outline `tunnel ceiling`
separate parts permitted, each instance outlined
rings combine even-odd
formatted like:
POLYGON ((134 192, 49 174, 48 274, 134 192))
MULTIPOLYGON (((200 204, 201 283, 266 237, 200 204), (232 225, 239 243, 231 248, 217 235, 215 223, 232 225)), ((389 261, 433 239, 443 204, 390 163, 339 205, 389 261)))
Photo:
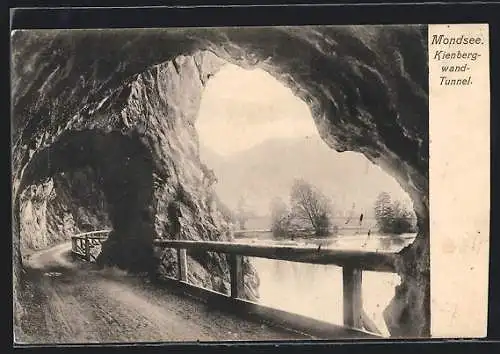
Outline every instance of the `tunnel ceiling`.
POLYGON ((13 62, 13 135, 15 144, 14 171, 16 176, 29 161, 29 150, 35 150, 54 141, 61 132, 71 127, 72 120, 78 112, 89 112, 122 83, 151 66, 171 59, 180 54, 188 54, 200 50, 211 50, 222 58, 245 67, 256 65, 269 72, 309 104, 321 135, 329 145, 340 151, 347 150, 359 151, 394 175, 414 200, 418 214, 427 208, 425 197, 428 187, 428 147, 427 56, 425 27, 379 27, 242 28, 158 30, 50 31, 29 32, 17 31, 12 34, 13 62))

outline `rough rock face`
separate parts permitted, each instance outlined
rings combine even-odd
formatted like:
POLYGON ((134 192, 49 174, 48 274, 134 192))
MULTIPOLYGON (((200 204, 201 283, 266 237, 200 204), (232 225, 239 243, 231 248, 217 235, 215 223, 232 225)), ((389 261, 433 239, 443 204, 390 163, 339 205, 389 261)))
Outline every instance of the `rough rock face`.
MULTIPOLYGON (((206 77, 215 73, 224 62, 210 52, 201 52, 191 56, 178 56, 173 60, 156 66, 134 77, 102 101, 96 110, 86 113, 95 117, 91 124, 90 129, 117 130, 124 132, 135 130, 139 135, 138 139, 151 151, 153 164, 151 173, 153 183, 152 208, 154 231, 150 234, 156 237, 198 240, 226 241, 230 239, 229 225, 224 216, 211 203, 213 191, 210 178, 210 170, 200 161, 196 131, 194 126, 206 77)), ((190 281, 214 290, 227 293, 229 289, 229 269, 225 257, 217 254, 189 254, 188 276, 190 281)), ((159 267, 156 271, 161 275, 176 276, 176 267, 172 267, 172 261, 177 258, 172 251, 167 249, 159 252, 159 267)), ((252 299, 257 296, 257 289, 255 285, 258 281, 252 267, 246 261, 247 277, 247 297, 252 299)), ((119 246, 115 248, 111 242, 105 245, 102 258, 110 258, 110 254, 117 250, 122 251, 121 239, 117 238, 119 246)), ((75 121, 75 127, 88 127, 88 121, 80 114, 75 121)), ((112 258, 109 263, 117 263, 112 258)), ((118 219, 115 224, 122 223, 118 219)))
POLYGON ((20 198, 20 241, 21 251, 42 249, 67 239, 72 235, 84 232, 111 228, 107 213, 107 203, 97 183, 95 174, 90 168, 86 168, 56 175, 41 183, 31 185, 22 192, 20 198))
MULTIPOLYGON (((82 166, 90 166, 99 176, 99 182, 107 201, 113 229, 97 261, 104 265, 114 265, 134 271, 150 271, 162 275, 176 276, 175 253, 168 249, 154 254, 150 240, 160 237, 199 240, 230 240, 229 223, 212 202, 213 191, 211 184, 210 171, 199 159, 198 143, 194 123, 197 114, 206 77, 215 73, 224 62, 209 51, 191 56, 178 56, 172 61, 157 65, 148 70, 129 79, 94 106, 75 115, 71 122, 73 134, 64 130, 55 144, 34 154, 33 162, 25 172, 25 178, 36 180, 49 176, 56 171, 71 171, 82 166)), ((229 292, 229 268, 226 258, 222 254, 189 254, 189 280, 196 284, 225 293, 229 292)), ((246 261, 246 297, 253 300, 258 296, 258 279, 250 263, 246 261)))
MULTIPOLYGON (((103 253, 105 261, 127 267, 156 269, 150 240, 156 236, 172 237, 183 221, 188 235, 196 235, 208 239, 222 239, 224 226, 218 217, 213 220, 204 201, 209 189, 203 186, 203 169, 197 157, 196 137, 192 123, 195 117, 203 84, 217 68, 216 60, 205 60, 200 51, 209 50, 220 58, 244 67, 258 66, 266 70, 291 89, 309 105, 321 136, 335 150, 360 152, 395 177, 412 198, 419 223, 419 233, 414 243, 402 251, 404 260, 399 267, 402 283, 385 315, 393 336, 428 336, 430 326, 429 303, 428 106, 427 40, 425 27, 366 26, 362 27, 245 28, 157 30, 61 31, 18 31, 12 34, 13 62, 13 190, 15 211, 19 209, 19 195, 24 188, 61 171, 90 166, 100 176, 114 231, 103 253), (45 168, 48 157, 59 163, 45 168), (138 168, 149 173, 136 174, 138 168)), ((14 249, 18 251, 19 225, 14 218, 14 249)), ((210 264, 223 264, 222 260, 211 260, 210 264)), ((19 257, 14 257, 15 267, 19 265, 19 257)))

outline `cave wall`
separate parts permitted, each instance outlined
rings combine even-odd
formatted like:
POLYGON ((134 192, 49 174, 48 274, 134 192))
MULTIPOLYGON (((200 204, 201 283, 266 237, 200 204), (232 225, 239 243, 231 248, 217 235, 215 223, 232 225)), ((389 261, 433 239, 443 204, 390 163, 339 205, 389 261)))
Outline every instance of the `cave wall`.
POLYGON ((39 183, 28 186, 20 195, 20 244, 21 252, 42 249, 69 239, 71 235, 95 230, 110 229, 111 223, 107 214, 107 203, 104 195, 99 185, 94 171, 89 168, 82 169, 56 175, 39 183))
POLYGON ((142 144, 136 134, 125 135, 118 131, 105 132, 98 130, 86 129, 77 131, 67 131, 59 137, 56 143, 35 153, 30 164, 25 171, 19 189, 23 190, 26 186, 43 180, 55 175, 75 171, 85 167, 93 170, 97 177, 98 183, 106 199, 108 214, 113 230, 108 239, 108 251, 104 252, 106 244, 102 247, 105 255, 102 259, 102 265, 116 265, 122 267, 126 265, 135 270, 141 270, 148 269, 153 266, 153 257, 151 243, 152 237, 152 224, 153 216, 151 206, 153 198, 152 159, 149 152, 142 144), (121 240, 119 248, 112 247, 117 239, 121 240))
MULTIPOLYGON (((155 66, 129 79, 90 109, 80 111, 71 121, 71 130, 64 131, 58 140, 40 153, 35 153, 35 157, 24 174, 24 181, 39 179, 56 171, 71 171, 82 166, 90 166, 102 178, 100 182, 106 196, 113 229, 108 239, 104 244, 97 262, 106 265, 116 265, 129 270, 154 272, 158 276, 176 276, 175 255, 172 250, 160 250, 154 256, 151 242, 153 238, 179 238, 193 240, 215 240, 226 241, 230 239, 230 226, 227 218, 211 205, 213 191, 206 166, 199 160, 198 141, 194 124, 199 108, 203 88, 208 76, 214 74, 225 62, 210 52, 199 52, 191 56, 178 56, 173 60, 155 66), (177 207, 179 215, 173 220, 169 210, 174 203, 177 207), (175 231, 174 223, 179 223, 179 230, 175 231), (134 162, 131 155, 140 156, 134 162), (50 161, 52 172, 46 167, 50 161), (140 195, 139 200, 129 194, 140 195), (140 150, 148 151, 143 155, 140 150)), ((189 267, 188 278, 192 283, 225 293, 229 293, 230 276, 228 263, 224 255, 210 254, 191 254, 188 258, 189 267)), ((245 259, 246 298, 251 299, 258 297, 257 276, 249 261, 245 259)))
MULTIPOLYGON (((197 98, 190 99, 209 75, 198 75, 198 79, 175 86, 174 70, 178 74, 191 65, 189 57, 202 50, 210 50, 220 58, 244 67, 261 67, 287 86, 309 105, 320 134, 327 144, 339 151, 358 151, 380 166, 396 179, 412 198, 418 219, 419 231, 415 242, 402 252, 404 260, 398 267, 403 281, 386 313, 386 319, 394 335, 429 336, 430 320, 429 307, 428 102, 427 34, 425 26, 351 26, 343 27, 210 28, 205 29, 58 31, 17 31, 12 34, 13 152, 13 190, 15 199, 22 188, 25 168, 33 165, 33 156, 57 141, 67 132, 88 128, 109 134, 116 132, 126 136, 133 133, 151 157, 151 195, 145 193, 144 207, 164 208, 160 195, 172 196, 176 187, 193 188, 197 168, 188 168, 196 159, 187 152, 192 150, 181 136, 189 140, 189 128, 180 129, 173 115, 187 123, 194 119, 197 98), (167 171, 160 166, 170 161, 162 155, 185 158, 181 166, 192 172, 167 171), (161 107, 168 112, 168 127, 157 125, 155 134, 146 133, 158 119, 155 107, 161 107), (169 83, 154 82, 154 75, 162 75, 160 68, 170 64, 169 83), (161 140, 166 130, 176 133, 163 141, 169 146, 163 153, 152 141, 161 140), (114 111, 106 104, 116 102, 122 113, 122 100, 126 101, 123 115, 106 113, 114 111), (163 92, 166 99, 151 103, 151 91, 163 92), (129 91, 146 95, 146 99, 133 99, 129 91), (183 102, 181 112, 178 104, 170 102, 183 102), (142 91, 138 82, 147 86, 142 91), (185 83, 190 91, 182 91, 185 83)), ((151 209, 143 222, 136 208, 131 219, 144 225, 133 232, 161 233, 165 223, 151 209)), ((210 238, 211 223, 202 214, 190 213, 188 200, 183 200, 186 221, 191 216, 203 218, 201 224, 208 228, 203 237, 210 238)), ((128 215, 125 210, 121 210, 113 223, 128 215)), ((14 227, 13 241, 16 248, 18 230, 14 227)), ((110 204, 121 203, 116 198, 110 204)), ((200 207, 201 198, 194 203, 200 207)), ((183 194, 197 193, 193 190, 183 194)))
MULTIPOLYGON (((215 74, 225 62, 212 53, 206 51, 184 56, 177 56, 174 60, 159 64, 133 77, 102 100, 97 108, 87 112, 80 112, 73 124, 74 129, 82 129, 86 128, 127 132, 136 131, 141 142, 150 151, 153 164, 151 173, 153 181, 153 198, 151 204, 154 220, 153 238, 224 241, 230 240, 230 224, 217 208, 213 208, 210 204, 213 191, 206 166, 200 161, 197 135, 194 123, 198 113, 204 86, 209 76, 215 74), (173 213, 169 210, 174 205, 178 210, 173 213), (90 121, 85 118, 90 115, 94 118, 90 121)), ((211 253, 207 255, 189 255, 188 280, 195 284, 228 294, 230 280, 228 263, 223 255, 211 253)), ((158 276, 176 276, 175 255, 172 250, 158 250, 156 257, 160 265, 156 271, 158 276)), ((254 299, 259 295, 255 284, 259 281, 250 263, 246 261, 246 298, 254 299)), ((111 246, 103 249, 113 250, 111 246)))

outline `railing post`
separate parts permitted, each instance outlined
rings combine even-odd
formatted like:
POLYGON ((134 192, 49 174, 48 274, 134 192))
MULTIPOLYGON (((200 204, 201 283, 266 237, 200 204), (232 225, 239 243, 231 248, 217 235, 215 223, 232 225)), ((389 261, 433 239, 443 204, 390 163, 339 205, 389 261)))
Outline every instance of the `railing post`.
POLYGON ((244 294, 243 271, 242 266, 243 262, 243 258, 241 255, 233 254, 229 254, 230 277, 231 279, 231 298, 241 298, 244 294))
POLYGON ((181 281, 187 281, 187 264, 186 249, 177 249, 178 267, 178 280, 181 281))
POLYGON ((363 309, 362 314, 362 327, 368 331, 379 335, 382 336, 382 334, 380 330, 373 321, 363 309))
POLYGON ((85 258, 89 263, 91 260, 90 244, 90 240, 87 235, 85 238, 85 258))
POLYGON ((363 311, 362 304, 362 295, 361 291, 362 279, 362 270, 349 267, 343 267, 343 309, 344 325, 353 328, 361 329, 363 325, 362 318, 363 311))

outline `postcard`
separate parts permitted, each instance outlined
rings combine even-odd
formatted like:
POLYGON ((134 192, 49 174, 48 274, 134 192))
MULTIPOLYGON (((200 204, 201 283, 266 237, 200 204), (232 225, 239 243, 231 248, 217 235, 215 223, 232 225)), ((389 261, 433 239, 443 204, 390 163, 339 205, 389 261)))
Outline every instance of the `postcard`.
POLYGON ((489 251, 489 42, 487 24, 375 25, 92 29, 31 29, 11 31, 11 49, 14 337, 16 344, 66 344, 344 339, 477 338, 486 337, 489 251))

